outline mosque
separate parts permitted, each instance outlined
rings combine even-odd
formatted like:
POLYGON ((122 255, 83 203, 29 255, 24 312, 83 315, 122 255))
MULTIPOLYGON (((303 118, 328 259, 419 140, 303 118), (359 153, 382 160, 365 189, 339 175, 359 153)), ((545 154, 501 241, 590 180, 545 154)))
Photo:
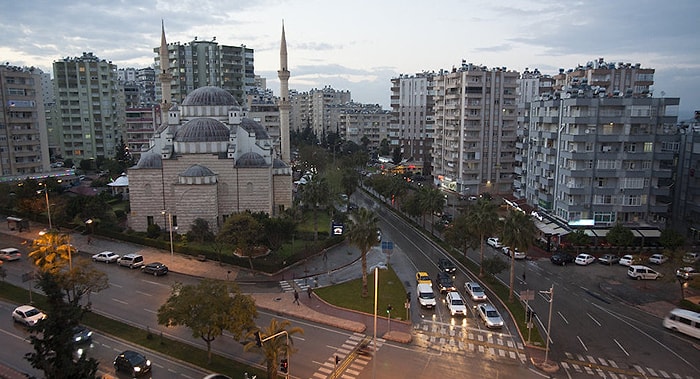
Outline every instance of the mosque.
MULTIPOLYGON (((146 231, 149 225, 156 224, 168 230, 186 233, 197 218, 207 221, 212 231, 217 232, 229 215, 245 211, 262 212, 275 216, 292 206, 292 171, 289 165, 289 104, 286 41, 283 25, 281 45, 281 66, 278 72, 281 83, 280 111, 281 137, 279 152, 263 125, 249 118, 245 110, 228 91, 215 87, 202 87, 190 92, 181 104, 170 103, 170 74, 168 59, 161 59, 161 73, 163 122, 149 143, 149 150, 143 153, 138 163, 128 170, 130 209, 127 226, 136 231, 146 231)), ((167 56, 167 46, 163 27, 160 50, 162 56, 167 56)))

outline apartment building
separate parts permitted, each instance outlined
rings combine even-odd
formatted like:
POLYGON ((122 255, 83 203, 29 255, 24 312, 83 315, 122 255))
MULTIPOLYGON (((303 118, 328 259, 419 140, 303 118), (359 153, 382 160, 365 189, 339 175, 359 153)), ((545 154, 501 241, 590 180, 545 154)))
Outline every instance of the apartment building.
POLYGON ((696 111, 693 119, 681 121, 679 130, 680 136, 679 157, 677 171, 677 180, 675 184, 675 195, 673 207, 673 228, 692 239, 696 244, 700 239, 700 111, 696 111))
POLYGON ((79 57, 68 57, 54 62, 53 67, 57 114, 53 121, 59 138, 59 154, 65 159, 70 159, 78 166, 83 159, 113 158, 116 152, 115 148, 121 139, 125 113, 122 89, 118 82, 117 66, 88 52, 79 57))
POLYGON ((433 80, 434 98, 434 115, 435 119, 432 149, 432 174, 436 182, 443 188, 463 194, 477 194, 485 192, 500 194, 511 194, 513 184, 517 134, 516 114, 517 82, 520 73, 504 68, 491 68, 469 64, 463 61, 461 67, 448 71, 442 70, 435 75, 433 80))
POLYGON ((313 89, 307 92, 290 91, 290 130, 300 131, 308 127, 312 128, 317 137, 321 139, 328 133, 336 133, 340 128, 339 122, 340 108, 335 106, 351 102, 351 95, 349 91, 336 90, 329 86, 327 86, 322 89, 313 89))
MULTIPOLYGON (((274 95, 272 90, 263 88, 256 87, 248 91, 246 95, 247 101, 248 117, 253 120, 261 124, 265 129, 272 140, 275 147, 276 152, 281 152, 280 127, 280 114, 278 100, 274 95)), ((259 83, 264 84, 264 81, 257 80, 259 83)))
POLYGON ((382 109, 379 104, 366 104, 350 102, 346 104, 333 107, 339 109, 339 133, 345 140, 353 142, 358 145, 367 147, 369 151, 376 151, 379 147, 382 140, 389 138, 389 131, 391 120, 391 111, 382 109))
POLYGON ((125 126, 125 133, 126 135, 125 142, 134 160, 138 161, 142 153, 146 151, 150 148, 149 141, 154 135, 158 128, 162 124, 160 107, 157 105, 155 106, 126 108, 125 126))
POLYGON ((403 156, 417 162, 423 162, 424 174, 430 174, 431 163, 431 153, 433 137, 434 118, 433 109, 433 78, 435 74, 431 72, 425 72, 412 75, 401 75, 391 79, 391 110, 392 114, 390 130, 390 143, 392 147, 400 146, 403 156))
MULTIPOLYGON (((167 44, 168 56, 170 72, 172 76, 170 101, 181 104, 187 94, 197 88, 208 86, 215 86, 226 90, 234 96, 239 104, 246 104, 245 93, 255 86, 254 61, 254 50, 243 45, 239 46, 219 45, 215 37, 210 41, 200 40, 196 37, 192 42, 182 44, 178 42, 167 44)), ((161 67, 160 46, 154 48, 155 58, 155 67, 161 67)), ((161 85, 155 87, 158 101, 162 98, 161 85)))
POLYGON ((50 162, 46 121, 42 91, 42 80, 44 76, 41 70, 33 68, 13 66, 6 64, 0 66, 0 170, 2 177, 15 176, 22 176, 49 171, 50 162))
POLYGON ((679 98, 623 97, 609 97, 589 87, 574 90, 574 97, 534 101, 530 104, 528 138, 525 142, 527 158, 522 177, 525 184, 525 197, 529 203, 571 224, 582 222, 599 226, 609 226, 617 222, 626 223, 664 224, 669 218, 675 162, 679 149, 679 135, 676 127, 679 98))

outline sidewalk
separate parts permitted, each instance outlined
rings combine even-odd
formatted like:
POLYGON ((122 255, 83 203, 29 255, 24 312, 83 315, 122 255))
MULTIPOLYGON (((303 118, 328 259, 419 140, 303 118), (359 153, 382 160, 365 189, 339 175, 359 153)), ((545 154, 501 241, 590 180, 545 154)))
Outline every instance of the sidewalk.
MULTIPOLYGON (((273 275, 209 260, 201 261, 194 257, 121 241, 104 238, 96 235, 85 236, 78 233, 71 233, 71 242, 85 258, 103 251, 113 251, 120 255, 135 253, 143 255, 146 263, 158 261, 168 266, 169 271, 196 277, 237 281, 243 283, 254 284, 255 292, 247 293, 254 298, 258 307, 280 315, 298 318, 354 332, 373 334, 374 319, 372 315, 333 306, 320 299, 314 293, 310 299, 306 292, 307 286, 322 287, 358 278, 361 276, 360 253, 356 248, 343 244, 330 248, 325 252, 286 268, 282 271, 273 275), (293 292, 283 292, 282 280, 288 282, 287 288, 295 288, 299 293, 300 304, 293 304, 293 292)), ((377 336, 397 343, 410 343, 412 339, 412 323, 392 319, 388 324, 385 317, 378 317, 377 328, 377 336)), ((0 227, 0 232, 29 240, 36 238, 43 227, 34 223, 29 231, 20 232, 0 227)), ((378 259, 384 260, 376 251, 371 251, 368 255, 369 267, 378 259)))

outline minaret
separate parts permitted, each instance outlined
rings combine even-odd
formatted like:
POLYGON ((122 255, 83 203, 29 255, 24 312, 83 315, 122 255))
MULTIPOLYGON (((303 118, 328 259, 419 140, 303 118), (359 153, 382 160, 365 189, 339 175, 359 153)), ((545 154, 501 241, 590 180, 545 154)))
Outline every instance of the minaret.
POLYGON ((163 123, 167 123, 169 110, 172 106, 171 97, 172 97, 171 90, 171 86, 172 74, 170 73, 169 60, 169 54, 164 29, 164 23, 162 20, 162 28, 161 43, 159 51, 160 59, 160 67, 161 71, 159 75, 161 86, 161 93, 162 97, 161 102, 161 112, 163 123))
POLYGON ((290 75, 290 73, 287 68, 287 50, 284 26, 284 22, 282 25, 282 31, 280 53, 280 69, 278 72, 278 77, 280 80, 280 100, 279 104, 280 118, 281 160, 287 163, 291 162, 290 155, 290 111, 291 107, 289 99, 289 93, 288 82, 290 75))

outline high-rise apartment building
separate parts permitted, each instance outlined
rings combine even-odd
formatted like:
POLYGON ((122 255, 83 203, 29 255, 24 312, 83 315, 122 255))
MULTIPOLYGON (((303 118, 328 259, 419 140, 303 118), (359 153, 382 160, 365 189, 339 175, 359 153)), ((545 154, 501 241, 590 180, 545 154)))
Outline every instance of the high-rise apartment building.
POLYGON ((351 103, 336 106, 339 110, 339 133, 345 140, 353 142, 361 146, 366 146, 369 151, 376 151, 379 147, 382 140, 389 138, 389 130, 391 123, 391 112, 382 108, 377 104, 364 104, 351 102, 351 103))
POLYGON ((339 129, 339 114, 341 108, 335 106, 346 104, 351 102, 351 95, 349 91, 337 90, 327 86, 322 89, 313 89, 307 92, 290 91, 290 129, 298 131, 310 126, 318 138, 321 139, 329 133, 336 133, 339 129))
POLYGON ((389 144, 393 147, 400 146, 404 157, 420 162, 424 162, 424 173, 429 174, 430 168, 434 118, 433 111, 433 78, 436 74, 429 72, 425 72, 412 75, 400 75, 396 78, 391 78, 391 106, 392 116, 390 130, 391 140, 389 144))
POLYGON ((126 108, 125 126, 125 133, 126 135, 125 142, 134 161, 138 161, 142 152, 147 151, 150 147, 149 142, 162 122, 161 117, 161 111, 158 105, 147 107, 142 107, 126 108))
POLYGON ((118 79, 116 66, 110 62, 99 58, 91 53, 84 53, 79 57, 68 57, 54 62, 53 67, 57 114, 53 121, 59 137, 58 153, 65 159, 70 159, 77 165, 84 159, 113 158, 116 152, 115 148, 120 141, 124 119, 123 95, 118 79))
POLYGON ((678 166, 677 170, 675 188, 673 208, 673 226, 677 231, 690 238, 696 245, 700 239, 700 111, 696 111, 693 119, 680 122, 680 140, 678 166))
MULTIPOLYGON (((245 93, 255 86, 254 61, 254 50, 243 45, 239 46, 219 45, 214 37, 211 41, 204 41, 196 38, 191 42, 182 44, 178 42, 167 44, 170 73, 172 77, 171 86, 171 98, 167 101, 181 104, 187 94, 197 88, 208 86, 215 86, 226 90, 234 96, 240 105, 246 103, 245 93)), ((161 67, 160 47, 154 48, 155 58, 155 67, 161 67)), ((156 85, 156 96, 160 101, 161 95, 161 85, 156 85)))
POLYGON ((42 81, 43 73, 39 69, 6 65, 0 65, 0 171, 2 176, 20 176, 49 171, 50 162, 44 103, 42 96, 42 81))
POLYGON ((432 174, 441 187, 462 194, 476 194, 486 192, 504 194, 512 193, 517 135, 516 130, 516 92, 519 73, 505 68, 490 68, 469 64, 463 61, 462 66, 448 71, 441 71, 433 77, 435 123, 432 150, 433 167, 432 174))

